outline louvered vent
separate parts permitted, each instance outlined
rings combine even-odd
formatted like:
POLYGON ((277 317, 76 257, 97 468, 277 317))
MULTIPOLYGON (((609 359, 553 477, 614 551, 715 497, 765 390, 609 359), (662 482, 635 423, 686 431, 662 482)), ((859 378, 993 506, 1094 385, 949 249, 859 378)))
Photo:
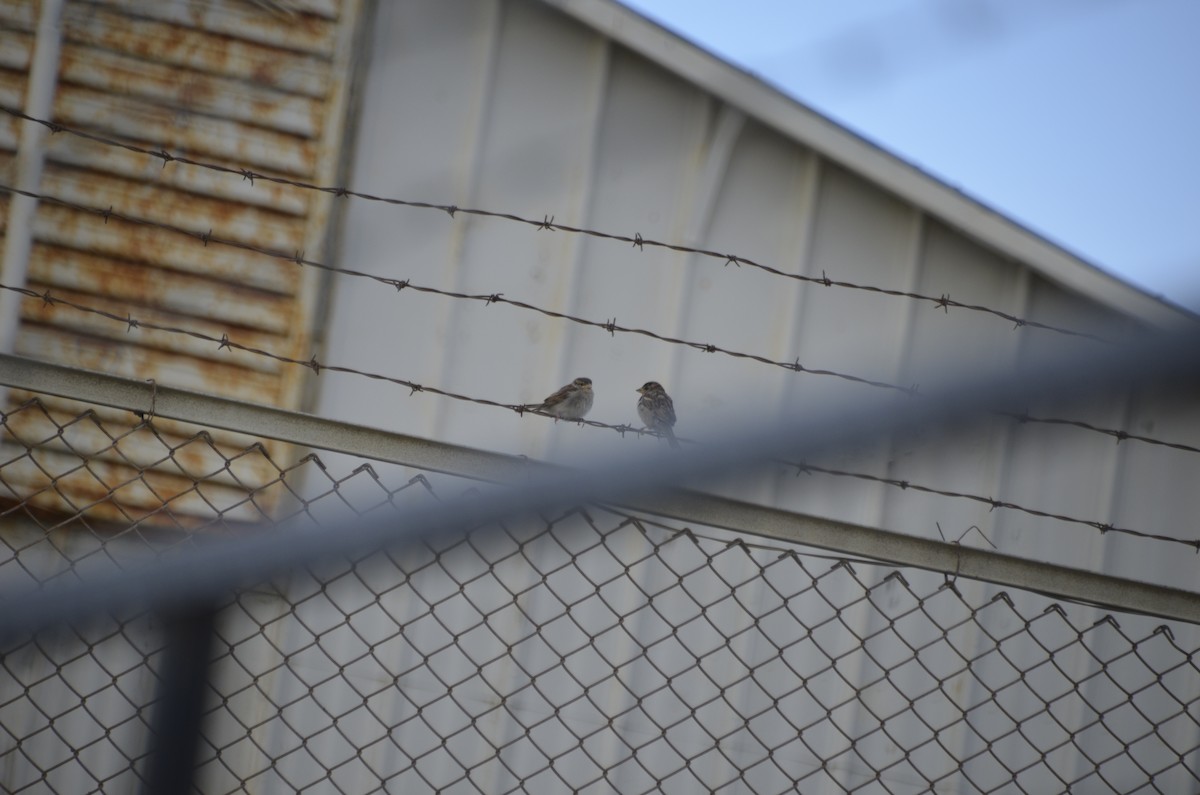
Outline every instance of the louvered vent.
MULTIPOLYGON (((62 11, 61 52, 51 120, 71 128, 230 167, 324 183, 336 181, 360 0, 290 0, 264 3, 235 0, 113 0, 98 2, 67 1, 62 11)), ((228 246, 210 245, 165 228, 136 224, 42 200, 36 210, 25 288, 124 317, 198 332, 291 357, 308 359, 319 276, 293 263, 228 246)), ((328 194, 238 178, 59 133, 46 136, 44 172, 37 193, 81 205, 272 249, 320 253, 327 237, 332 199, 328 194)), ((62 304, 24 297, 14 352, 31 357, 286 408, 299 407, 305 370, 187 336, 127 325, 62 304)), ((236 478, 181 455, 162 457, 162 440, 143 451, 143 434, 133 433, 72 478, 59 478, 60 434, 16 464, 30 484, 46 483, 37 503, 46 509, 187 525, 206 521, 217 501, 223 504, 279 475, 276 466, 243 461, 236 478), (149 495, 121 484, 136 482, 134 465, 157 460, 161 493, 149 495), (165 503, 170 507, 146 518, 145 510, 165 503), (188 481, 201 477, 198 494, 188 481)), ((20 0, 0 0, 0 24, 6 29, 0 52, 0 105, 23 111, 41 4, 20 0)), ((23 123, 6 114, 0 120, 0 176, 12 186, 23 123)), ((167 437, 189 438, 195 429, 156 420, 167 437)), ((47 409, 73 417, 80 407, 51 400, 47 409)), ((290 457, 280 444, 266 451, 276 462, 290 457)), ((16 391, 6 397, 11 408, 28 397, 16 391)), ((214 439, 233 448, 242 442, 231 435, 214 439)), ((10 202, 6 195, 0 216, 7 222, 10 202)), ((31 426, 25 443, 39 435, 31 426)))

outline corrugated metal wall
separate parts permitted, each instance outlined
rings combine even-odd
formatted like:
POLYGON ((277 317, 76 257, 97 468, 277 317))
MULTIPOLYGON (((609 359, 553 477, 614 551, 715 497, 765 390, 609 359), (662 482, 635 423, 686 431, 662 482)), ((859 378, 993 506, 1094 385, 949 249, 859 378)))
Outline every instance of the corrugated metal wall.
MULTIPOLYGON (((736 253, 790 272, 941 296, 1117 339, 1142 325, 1040 277, 1034 264, 1015 261, 874 185, 850 164, 835 163, 541 3, 484 1, 449 5, 429 0, 379 6, 351 177, 355 189, 377 194, 481 208, 736 253)), ((929 394, 973 369, 1096 344, 1013 324, 996 317, 876 294, 804 284, 715 260, 471 217, 353 202, 347 212, 341 264, 394 278, 474 293, 495 293, 599 321, 605 320, 905 386, 929 394)), ((699 437, 731 417, 827 404, 869 387, 538 317, 501 305, 460 302, 340 277, 336 282, 327 355, 331 361, 505 402, 535 402, 575 376, 588 375, 596 384, 595 420, 636 424, 635 388, 648 379, 662 380, 675 399, 681 435, 699 437)), ((967 436, 882 441, 873 449, 813 463, 1002 499, 1031 507, 1163 534, 1194 535, 1196 456, 1063 427, 1000 420, 967 436)), ((789 470, 723 489, 806 513, 937 537, 938 525, 953 539, 975 526, 1005 552, 1191 587, 1196 560, 1170 547, 1101 535, 1093 529, 874 483, 789 470)), ((360 379, 322 376, 320 410, 327 415, 515 454, 574 459, 628 445, 657 443, 427 395, 360 379)), ((1200 438, 1195 411, 1154 398, 1113 395, 1068 416, 1195 444, 1200 438)), ((944 744, 968 757, 980 740, 959 732, 944 744)), ((1078 654, 1063 661, 1086 673, 1099 662, 1078 654)), ((988 638, 964 638, 964 655, 987 647, 988 638)), ((977 663, 981 678, 1004 663, 988 658, 977 663)), ((1062 416, 1054 407, 1029 407, 1033 415, 1062 416)), ((979 716, 989 732, 1005 717, 979 716)), ((844 620, 863 622, 865 613, 851 608, 844 620)))
MULTIPOLYGON (((339 166, 359 0, 307 0, 272 6, 238 0, 69 2, 56 26, 62 40, 57 85, 53 87, 53 121, 100 135, 229 166, 306 180, 333 181, 339 166)), ((33 224, 27 286, 32 290, 145 322, 184 327, 219 337, 234 328, 239 342, 304 359, 310 354, 319 278, 293 264, 227 247, 206 247, 177 233, 41 202, 33 224)), ((132 217, 273 249, 321 252, 328 232, 332 198, 326 195, 267 183, 254 184, 179 163, 164 165, 152 158, 66 134, 46 137, 44 173, 34 192, 132 217)), ((282 407, 299 407, 304 370, 181 335, 129 328, 63 306, 26 297, 14 348, 24 355, 282 407)), ((1 0, 0 23, 6 28, 0 50, 0 104, 20 110, 30 101, 25 90, 41 3, 1 0)), ((96 514, 137 519, 142 499, 128 489, 104 498, 113 486, 125 482, 121 461, 108 474, 83 473, 72 483, 44 493, 45 507, 100 499, 96 514)), ((175 501, 173 523, 204 519, 210 512, 204 503, 239 499, 238 485, 213 483, 175 501)), ((22 124, 7 114, 0 121, 0 169, 11 177, 22 124)), ((205 463, 183 460, 163 463, 163 493, 174 494, 171 472, 205 473, 205 463)), ((246 465, 240 475, 252 486, 271 476, 271 468, 246 465)), ((122 445, 137 459, 140 448, 136 435, 122 445)), ((53 452, 47 449, 39 465, 54 471, 53 452)), ((31 461, 28 477, 47 479, 31 461)), ((259 515, 247 504, 246 520, 259 515)), ((269 452, 286 457, 282 444, 269 452)))

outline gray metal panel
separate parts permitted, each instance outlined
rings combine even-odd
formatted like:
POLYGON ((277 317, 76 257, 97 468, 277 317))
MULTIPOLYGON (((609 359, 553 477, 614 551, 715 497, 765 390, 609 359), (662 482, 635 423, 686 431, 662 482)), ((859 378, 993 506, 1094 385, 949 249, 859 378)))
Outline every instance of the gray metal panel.
MULTIPOLYGON (((713 187, 711 217, 697 219, 703 237, 696 244, 706 249, 731 252, 791 272, 803 272, 810 239, 810 220, 814 213, 815 163, 810 154, 755 123, 744 127, 729 153, 722 180, 713 187)), ((694 256, 687 263, 687 279, 681 295, 682 315, 676 333, 681 337, 763 355, 777 361, 792 362, 800 353, 801 342, 795 329, 804 288, 799 282, 789 281, 710 258, 694 256)), ((681 434, 702 436, 707 428, 740 421, 758 411, 774 413, 784 395, 806 376, 755 362, 689 349, 672 349, 673 373, 669 383, 676 398, 681 434)), ((740 495, 770 500, 770 481, 764 480, 756 484, 743 483, 732 486, 740 495)))
MULTIPOLYGON (((604 98, 608 56, 602 39, 538 4, 508 3, 497 23, 497 49, 491 69, 487 114, 483 121, 471 200, 476 206, 499 207, 531 218, 553 213, 561 223, 578 223, 586 218, 596 120, 604 98)), ((573 329, 569 323, 502 306, 445 301, 452 343, 444 349, 443 385, 468 394, 486 392, 509 402, 537 402, 577 375, 596 377, 589 362, 559 358, 573 329)), ((473 294, 497 293, 540 306, 570 307, 582 268, 575 258, 582 244, 578 237, 480 218, 465 224, 454 289, 473 294)), ((552 426, 529 419, 500 418, 486 408, 455 403, 443 406, 433 435, 467 445, 482 437, 492 437, 497 449, 544 449, 552 437, 552 426)), ((596 329, 581 333, 600 336, 596 329)))
MULTIPOLYGON (((354 134, 349 180, 357 189, 382 195, 420 196, 439 202, 466 204, 470 196, 481 124, 484 117, 498 3, 452 4, 429 0, 422 2, 376 4, 370 25, 373 32, 371 66, 364 77, 362 108, 354 134)), ((443 356, 454 340, 448 324, 451 308, 445 299, 395 290, 359 279, 336 278, 331 284, 332 299, 325 339, 325 358, 344 365, 392 373, 424 383, 440 383, 444 370, 443 356)), ((455 287, 464 225, 458 220, 373 203, 353 202, 345 210, 339 259, 343 266, 447 289, 455 287)), ((409 397, 394 386, 335 376, 321 376, 318 411, 329 416, 360 421, 394 431, 430 433, 443 401, 427 396, 409 397)))
MULTIPOLYGON (((897 290, 909 289, 914 278, 919 217, 916 210, 846 171, 823 162, 807 275, 819 278, 824 274, 835 274, 840 279, 897 290)), ((895 383, 900 374, 911 305, 890 298, 808 284, 797 311, 796 356, 805 367, 834 370, 875 380, 895 383)), ((778 504, 809 513, 873 525, 881 520, 882 487, 834 479, 821 475, 799 475, 792 471, 784 474, 778 483, 778 504)), ((829 405, 850 391, 869 387, 826 376, 804 375, 790 382, 783 409, 803 412, 806 405, 829 405)), ((886 472, 886 440, 875 450, 847 451, 833 459, 807 463, 880 475, 886 472)), ((897 392, 897 400, 909 399, 897 392)))
MULTIPOLYGON (((982 361, 1000 367, 1015 363, 1022 333, 1003 320, 961 310, 942 311, 929 303, 912 306, 912 331, 897 380, 899 384, 916 386, 921 394, 934 395, 982 361)), ((1019 315, 1023 314, 1024 270, 936 222, 927 221, 922 239, 916 292, 947 296, 969 303, 981 304, 1019 315)), ((992 425, 944 440, 932 435, 917 439, 895 439, 890 457, 888 475, 949 490, 996 494, 1011 421, 999 419, 992 425)), ((926 537, 937 537, 936 519, 949 536, 955 539, 974 525, 988 535, 996 513, 985 504, 888 488, 882 525, 926 537)))
MULTIPOLYGON (((1069 427, 1017 423, 1010 426, 1011 441, 999 490, 1011 502, 1052 512, 1107 522, 1118 449, 1115 439, 1069 427)), ((1022 549, 1033 558, 1099 568, 1102 562, 1105 539, 1093 529, 1072 526, 1006 511, 997 516, 994 543, 1022 549)), ((1129 321, 1035 276, 1031 281, 1027 315, 1034 319, 1055 318, 1055 322, 1117 339, 1136 327, 1129 321)), ((1125 428, 1126 396, 1105 394, 1096 404, 1071 406, 1069 412, 1052 406, 1029 406, 1033 416, 1069 417, 1109 428, 1125 428)), ((1028 360, 1041 356, 1096 348, 1093 342, 1023 330, 1019 356, 1028 360)))

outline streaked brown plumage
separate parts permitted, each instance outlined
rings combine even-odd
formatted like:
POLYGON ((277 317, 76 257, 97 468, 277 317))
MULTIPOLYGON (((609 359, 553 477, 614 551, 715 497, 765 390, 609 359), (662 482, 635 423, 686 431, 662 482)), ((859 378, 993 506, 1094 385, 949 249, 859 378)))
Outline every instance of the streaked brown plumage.
POLYGON ((523 408, 544 412, 560 419, 575 420, 582 419, 592 407, 594 399, 591 378, 579 377, 550 395, 541 404, 528 404, 523 408))
POLYGON ((640 395, 637 405, 638 415, 644 426, 665 436, 672 447, 680 447, 674 435, 673 427, 676 422, 676 416, 672 400, 661 385, 654 381, 649 381, 637 390, 640 395))

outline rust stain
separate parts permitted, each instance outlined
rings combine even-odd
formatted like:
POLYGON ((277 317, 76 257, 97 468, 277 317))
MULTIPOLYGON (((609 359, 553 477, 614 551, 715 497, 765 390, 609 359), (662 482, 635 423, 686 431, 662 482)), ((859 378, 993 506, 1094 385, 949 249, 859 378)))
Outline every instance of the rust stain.
MULTIPOLYGON (((17 500, 62 514, 96 516, 99 510, 109 518, 139 520, 156 513, 161 520, 169 517, 162 509, 168 507, 172 516, 208 522, 218 516, 240 522, 262 520, 261 511, 246 501, 252 493, 259 507, 270 511, 284 491, 276 476, 252 464, 239 467, 237 481, 226 472, 223 478, 203 477, 214 473, 211 459, 183 449, 176 450, 174 458, 196 466, 195 472, 175 466, 171 460, 150 469, 145 461, 125 459, 126 452, 136 446, 131 440, 122 443, 125 450, 107 449, 90 456, 57 441, 36 447, 31 458, 18 458, 0 469, 0 480, 17 500)), ((16 439, 18 445, 30 445, 30 440, 14 434, 3 434, 0 439, 16 439)), ((216 460, 225 461, 209 448, 216 460)))
MULTIPOLYGON (((47 449, 37 449, 32 456, 34 460, 24 459, 4 469, 8 485, 22 487, 30 497, 38 492, 56 492, 64 499, 64 508, 86 509, 94 503, 110 501, 134 513, 146 514, 175 501, 183 506, 188 495, 195 490, 196 484, 189 479, 154 470, 140 470, 117 462, 92 458, 81 467, 77 458, 47 449)), ((221 498, 233 501, 232 495, 226 494, 221 498)))
MULTIPOLYGON (((103 177, 50 165, 43 176, 42 190, 64 200, 94 208, 111 208, 117 213, 202 234, 209 230, 217 237, 277 251, 291 251, 305 231, 305 219, 263 208, 226 200, 190 195, 171 187, 112 176, 103 177)), ((163 228, 162 233, 174 236, 181 245, 204 246, 203 242, 163 228)))
MULTIPOLYGON (((118 435, 131 425, 133 416, 128 411, 101 406, 96 406, 65 398, 36 394, 23 390, 9 390, 9 418, 11 427, 37 426, 40 417, 51 417, 55 427, 65 427, 75 421, 97 423, 111 435, 118 435)), ((195 437, 212 440, 212 446, 220 454, 231 458, 259 443, 264 444, 272 461, 283 461, 278 452, 290 448, 285 443, 259 439, 250 435, 221 429, 207 429, 162 417, 154 417, 153 428, 172 446, 182 445, 183 441, 195 437)), ((267 473, 273 478, 278 471, 263 458, 262 463, 271 469, 267 473)), ((54 435, 53 429, 39 438, 54 435)), ((1 434, 4 426, 0 425, 1 434)))
MULTIPOLYGON (((135 345, 163 358, 170 356, 177 357, 179 367, 203 368, 206 362, 216 363, 223 367, 236 366, 257 374, 267 374, 278 379, 285 364, 235 348, 222 349, 214 340, 221 340, 226 332, 198 321, 196 331, 207 334, 208 339, 198 339, 188 336, 149 328, 147 324, 152 323, 170 328, 166 323, 179 322, 168 317, 165 324, 155 315, 141 310, 136 314, 121 305, 90 299, 93 303, 101 303, 117 318, 131 318, 128 322, 82 313, 66 305, 63 301, 78 302, 75 295, 61 291, 54 293, 60 301, 49 305, 37 298, 25 298, 22 305, 22 318, 33 330, 39 325, 91 338, 96 344, 135 345)), ((241 331, 229 333, 229 339, 236 344, 269 350, 286 344, 284 339, 241 331)), ((34 285, 34 289, 41 291, 43 285, 34 285)))
MULTIPOLYGON (((43 287, 50 288, 53 295, 124 315, 128 311, 143 320, 165 325, 183 314, 196 330, 219 334, 234 326, 258 347, 278 345, 278 336, 289 334, 294 302, 291 297, 240 285, 133 263, 50 245, 36 244, 31 254, 28 279, 41 292, 43 287)), ((40 311, 55 308, 35 299, 29 299, 38 305, 28 309, 40 311)))
POLYGON ((39 241, 79 250, 110 255, 119 260, 145 264, 230 282, 239 281, 250 286, 285 295, 295 294, 299 279, 299 268, 292 263, 263 255, 254 255, 215 245, 205 246, 199 241, 145 226, 114 219, 105 222, 101 217, 51 205, 42 205, 37 213, 36 234, 39 241))
MULTIPOLYGON (((55 121, 218 163, 315 181, 338 155, 340 132, 326 121, 328 97, 338 96, 347 74, 332 71, 343 7, 331 1, 282 23, 247 3, 68 3, 64 11, 60 82, 55 99, 55 121)), ((312 296, 299 294, 313 285, 292 262, 188 238, 171 232, 42 203, 36 216, 29 284, 88 306, 211 334, 225 328, 239 342, 304 358, 312 296)), ((162 421, 157 433, 135 429, 138 419, 112 410, 56 430, 73 419, 61 400, 55 414, 10 421, 22 432, 45 432, 35 454, 58 478, 35 467, 0 468, 0 482, 20 484, 31 505, 70 515, 169 526, 203 526, 228 506, 230 521, 257 521, 260 511, 245 500, 249 488, 268 511, 284 495, 275 463, 291 456, 289 446, 271 441, 255 450, 187 435, 185 424, 162 421), (74 462, 75 471, 53 469, 74 462)), ((98 207, 285 252, 315 246, 329 220, 309 193, 257 185, 224 186, 238 179, 176 164, 164 168, 150 157, 52 136, 43 191, 72 202, 98 207)), ((26 298, 16 350, 46 360, 253 401, 289 405, 295 398, 295 367, 245 353, 231 353, 191 336, 124 327, 110 319, 26 298)), ((0 98, 21 104, 24 76, 0 68, 0 98)), ((16 1, 0 0, 0 17, 16 1)))
POLYGON ((174 22, 127 16, 116 11, 93 6, 83 9, 71 3, 67 8, 64 23, 65 38, 71 42, 101 46, 112 51, 128 53, 147 61, 160 62, 317 98, 325 96, 329 79, 327 61, 297 47, 285 48, 216 34, 174 22))
POLYGON ((233 360, 221 361, 184 356, 172 351, 132 344, 119 338, 108 339, 84 334, 57 326, 23 324, 17 339, 17 352, 22 355, 144 381, 152 377, 158 382, 193 390, 251 402, 273 404, 279 389, 279 374, 257 371, 241 366, 233 360))
POLYGON ((67 84, 95 89, 114 95, 123 95, 166 107, 172 112, 192 111, 252 124, 262 128, 308 137, 315 133, 315 100, 221 76, 197 69, 146 61, 129 55, 76 44, 64 45, 60 68, 60 80, 67 84))
POLYGON ((277 63, 267 60, 263 60, 255 63, 251 73, 251 78, 253 82, 260 85, 275 86, 279 84, 279 67, 277 63))
POLYGON ((56 118, 66 124, 94 129, 104 135, 122 137, 173 151, 189 153, 258 170, 302 177, 311 175, 315 166, 316 145, 311 140, 297 134, 272 130, 232 118, 191 112, 187 109, 126 94, 117 95, 89 87, 60 83, 55 100, 54 113, 56 118))
POLYGON ((138 418, 130 412, 85 404, 67 399, 36 395, 22 390, 11 390, 8 415, 0 427, 0 439, 9 438, 24 447, 47 445, 69 447, 76 456, 104 455, 111 448, 128 461, 143 466, 151 466, 169 454, 188 476, 202 476, 230 484, 236 481, 256 489, 277 479, 283 474, 276 463, 290 446, 282 442, 263 440, 218 429, 209 430, 161 417, 151 418, 153 433, 147 428, 128 436, 138 418))
MULTIPOLYGON (((263 208, 286 216, 304 216, 308 205, 308 190, 266 181, 251 183, 199 167, 176 162, 165 170, 157 159, 68 136, 52 136, 47 141, 47 160, 56 167, 86 168, 95 173, 176 189, 187 195, 240 203, 248 207, 263 208)), ((4 146, 7 125, 0 118, 0 149, 4 146)), ((0 153, 0 164, 7 156, 0 153)), ((14 124, 12 139, 16 141, 14 124)))
MULTIPOLYGON (((181 85, 177 90, 176 97, 185 107, 201 107, 213 105, 213 100, 218 91, 212 82, 195 73, 189 73, 184 78, 181 85)), ((266 118, 273 107, 263 107, 263 118, 266 118)))

